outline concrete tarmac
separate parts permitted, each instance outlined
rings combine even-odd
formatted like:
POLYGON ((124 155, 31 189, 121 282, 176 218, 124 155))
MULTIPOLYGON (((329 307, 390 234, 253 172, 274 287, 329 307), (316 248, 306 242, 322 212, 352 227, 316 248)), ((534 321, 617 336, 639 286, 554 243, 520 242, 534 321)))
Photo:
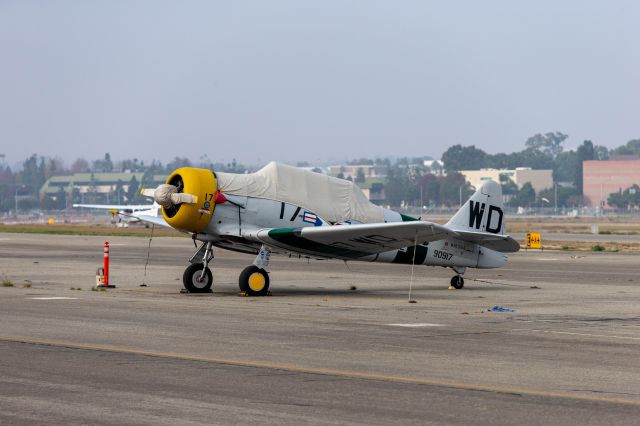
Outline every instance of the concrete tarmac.
POLYGON ((511 256, 506 268, 484 271, 468 270, 464 290, 447 290, 451 272, 442 268, 416 267, 412 293, 415 304, 407 303, 411 270, 408 266, 296 259, 272 257, 270 298, 237 297, 237 275, 253 260, 251 256, 216 250, 213 294, 180 294, 181 275, 194 249, 189 238, 153 238, 146 277, 144 273, 148 239, 111 236, 112 281, 118 288, 102 292, 89 291, 102 260, 102 237, 0 234, 0 280, 14 287, 0 287, 0 424, 325 424, 465 424, 487 422, 495 424, 637 424, 640 414, 640 284, 638 255, 617 253, 523 252, 511 256), (496 304, 514 311, 498 313, 487 310, 496 304))

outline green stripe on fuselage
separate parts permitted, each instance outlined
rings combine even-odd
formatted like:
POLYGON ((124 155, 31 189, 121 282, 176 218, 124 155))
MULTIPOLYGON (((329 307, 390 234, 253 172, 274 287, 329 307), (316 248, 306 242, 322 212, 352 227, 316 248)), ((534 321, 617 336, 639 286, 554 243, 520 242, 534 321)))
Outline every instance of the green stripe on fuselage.
POLYGON ((418 219, 407 215, 401 214, 400 214, 402 221, 403 222, 416 221, 420 220, 418 219))
MULTIPOLYGON (((414 246, 410 246, 404 251, 398 250, 395 258, 392 263, 413 264, 414 246)), ((415 264, 423 264, 426 258, 428 251, 428 245, 417 245, 416 248, 415 260, 415 264)))

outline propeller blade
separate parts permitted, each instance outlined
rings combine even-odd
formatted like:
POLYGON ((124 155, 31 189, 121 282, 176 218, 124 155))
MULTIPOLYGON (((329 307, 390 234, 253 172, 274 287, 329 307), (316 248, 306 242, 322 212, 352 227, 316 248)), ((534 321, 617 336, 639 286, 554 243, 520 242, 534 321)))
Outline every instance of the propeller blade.
POLYGON ((171 201, 175 204, 196 204, 197 202, 197 197, 191 194, 181 193, 173 193, 175 194, 171 194, 171 201))
POLYGON ((140 192, 140 194, 146 197, 153 198, 154 198, 155 189, 146 188, 148 189, 142 188, 140 192))

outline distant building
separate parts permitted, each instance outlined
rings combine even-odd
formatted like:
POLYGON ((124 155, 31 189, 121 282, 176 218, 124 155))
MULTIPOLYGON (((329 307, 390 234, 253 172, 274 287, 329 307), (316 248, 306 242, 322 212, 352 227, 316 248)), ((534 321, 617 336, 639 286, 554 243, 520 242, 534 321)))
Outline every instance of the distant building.
POLYGON ((609 207, 607 200, 610 194, 616 192, 625 190, 635 184, 640 184, 640 158, 626 159, 602 160, 583 161, 583 193, 585 206, 590 207, 609 207))
POLYGON ((365 178, 377 178, 386 177, 388 168, 383 165, 335 165, 327 167, 327 173, 332 176, 337 176, 341 174, 345 178, 351 177, 355 181, 358 174, 358 170, 362 170, 365 178))
MULTIPOLYGON (((47 195, 56 198, 62 189, 68 196, 74 192, 81 195, 83 202, 86 194, 96 199, 91 202, 110 202, 115 203, 117 199, 122 199, 126 194, 129 189, 129 185, 134 177, 138 185, 141 185, 144 173, 137 172, 135 173, 77 173, 66 176, 53 176, 46 181, 40 190, 40 199, 47 195), (120 185, 122 193, 118 194, 118 189, 120 185)), ((168 176, 164 175, 154 175, 151 182, 144 183, 154 187, 164 182, 168 176)))
POLYGON ((553 171, 549 169, 535 170, 523 167, 510 170, 506 169, 495 169, 465 170, 460 172, 471 185, 476 188, 480 187, 484 181, 489 180, 500 182, 500 177, 505 176, 514 182, 520 190, 527 182, 531 184, 536 193, 549 188, 553 187, 553 171))
POLYGON ((384 184, 382 178, 366 178, 364 182, 356 183, 363 191, 363 192, 372 203, 379 205, 385 202, 386 196, 384 189, 384 184))

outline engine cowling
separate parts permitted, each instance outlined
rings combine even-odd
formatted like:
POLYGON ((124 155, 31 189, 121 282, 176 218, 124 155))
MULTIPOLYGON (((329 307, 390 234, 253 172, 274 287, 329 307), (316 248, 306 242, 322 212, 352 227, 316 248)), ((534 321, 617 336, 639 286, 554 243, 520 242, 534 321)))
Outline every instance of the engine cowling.
POLYGON ((177 189, 168 199, 172 198, 179 203, 165 203, 162 208, 162 214, 167 223, 173 227, 180 230, 197 233, 206 229, 212 217, 215 206, 217 184, 215 176, 211 170, 197 168, 186 167, 175 170, 168 178, 165 184, 173 186, 177 189))

